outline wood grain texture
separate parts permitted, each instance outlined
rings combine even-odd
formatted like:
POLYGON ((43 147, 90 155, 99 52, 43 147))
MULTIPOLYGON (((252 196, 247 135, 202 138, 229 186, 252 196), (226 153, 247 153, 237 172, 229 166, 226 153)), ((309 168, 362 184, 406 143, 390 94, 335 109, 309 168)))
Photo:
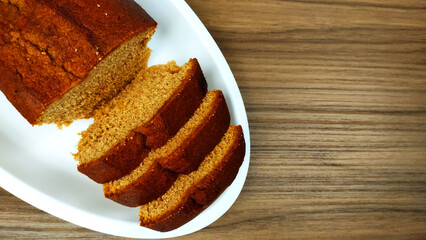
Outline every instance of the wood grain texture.
MULTIPOLYGON (((183 239, 426 239, 426 1, 420 0, 299 0, 217 0, 213 1, 187 0, 214 37, 229 63, 241 89, 247 110, 251 131, 252 154, 249 174, 243 191, 236 203, 223 217, 207 228, 183 239)), ((118 239, 113 237, 83 229, 39 211, 0 189, 0 239, 21 238, 53 238, 118 239)))

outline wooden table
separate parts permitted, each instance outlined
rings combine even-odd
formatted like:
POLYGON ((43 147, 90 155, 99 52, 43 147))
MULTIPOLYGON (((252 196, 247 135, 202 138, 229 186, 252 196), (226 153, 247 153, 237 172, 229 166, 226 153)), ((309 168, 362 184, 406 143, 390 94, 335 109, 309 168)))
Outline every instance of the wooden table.
MULTIPOLYGON (((246 105, 251 131, 251 164, 246 184, 239 198, 229 212, 208 228, 184 238, 191 239, 426 239, 426 1, 422 0, 293 0, 217 0, 213 1, 187 0, 189 4, 208 28, 225 55, 238 82, 246 105)), ((81 228, 51 216, 25 203, 0 189, 0 239, 19 238, 44 238, 61 239, 66 238, 117 239, 112 237, 81 228)))

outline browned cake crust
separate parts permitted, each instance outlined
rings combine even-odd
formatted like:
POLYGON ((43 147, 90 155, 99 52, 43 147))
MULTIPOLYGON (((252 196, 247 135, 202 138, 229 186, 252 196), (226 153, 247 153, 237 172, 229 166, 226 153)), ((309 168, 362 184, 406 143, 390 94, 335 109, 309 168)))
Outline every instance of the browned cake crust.
POLYGON ((207 91, 207 84, 197 59, 190 59, 194 67, 188 71, 185 79, 181 85, 168 100, 154 117, 149 121, 130 132, 125 139, 111 149, 99 159, 78 166, 78 170, 89 177, 97 183, 105 183, 119 178, 127 174, 139 165, 150 149, 155 149, 165 144, 167 140, 174 136, 178 131, 188 120, 199 106, 207 91))
POLYGON ((121 190, 116 192, 108 192, 104 186, 104 193, 106 197, 125 206, 134 207, 142 205, 157 198, 166 192, 174 182, 177 176, 176 172, 165 169, 158 163, 161 163, 171 167, 171 168, 181 170, 188 173, 196 169, 205 157, 220 141, 229 126, 230 120, 229 112, 224 98, 220 90, 215 90, 218 97, 213 106, 208 118, 195 130, 193 134, 180 144, 178 148, 171 154, 165 157, 153 160, 156 162, 143 174, 121 190), (173 167, 174 163, 178 167, 173 167))
POLYGON ((139 165, 149 152, 149 148, 145 146, 146 138, 147 137, 140 132, 133 130, 125 139, 116 145, 100 158, 91 162, 77 166, 78 171, 86 175, 94 181, 98 183, 103 183, 111 181, 127 174, 139 165))
POLYGON ((132 207, 136 207, 144 204, 153 200, 157 198, 166 192, 177 178, 178 174, 174 172, 165 169, 157 162, 155 162, 148 171, 121 191, 115 193, 106 191, 104 186, 104 193, 105 197, 110 199, 125 206, 132 207))
POLYGON ((228 108, 222 92, 219 90, 215 90, 216 94, 218 94, 218 100, 214 102, 212 114, 210 114, 209 119, 205 120, 196 130, 194 134, 190 136, 180 145, 179 150, 168 156, 158 160, 163 167, 167 169, 178 173, 187 174, 197 169, 200 164, 206 155, 213 150, 213 149, 220 141, 230 124, 230 116, 228 108))
POLYGON ((71 89, 82 82, 91 70, 105 57, 124 42, 130 39, 137 34, 156 27, 156 23, 135 1, 107 0, 90 1, 82 0, 0 0, 0 89, 21 114, 32 124, 39 124, 38 120, 47 107, 58 99, 71 89))
POLYGON ((244 159, 245 151, 245 143, 241 127, 239 126, 239 138, 228 152, 217 171, 204 177, 198 184, 192 186, 188 194, 180 203, 173 212, 160 219, 152 219, 148 222, 145 222, 143 218, 140 218, 141 226, 147 227, 162 232, 170 231, 179 227, 186 223, 195 217, 205 209, 232 183, 235 178, 244 159))
POLYGON ((208 86, 199 63, 197 59, 193 58, 188 61, 193 66, 188 72, 186 78, 188 81, 184 79, 184 83, 179 87, 175 93, 163 106, 157 115, 153 117, 150 121, 143 125, 140 130, 143 134, 147 136, 146 144, 149 148, 154 149, 158 148, 165 144, 170 138, 176 134, 179 130, 189 119, 200 105, 207 92, 207 88, 208 86))

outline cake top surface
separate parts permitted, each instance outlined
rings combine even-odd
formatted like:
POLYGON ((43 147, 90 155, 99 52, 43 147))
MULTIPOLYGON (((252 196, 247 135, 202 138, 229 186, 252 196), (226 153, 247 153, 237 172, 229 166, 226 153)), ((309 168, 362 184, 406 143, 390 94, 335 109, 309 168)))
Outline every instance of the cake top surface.
POLYGON ((0 4, 0 71, 12 73, 3 77, 0 89, 20 97, 32 97, 35 103, 33 105, 39 104, 41 108, 50 104, 82 81, 93 68, 105 57, 124 42, 139 34, 142 34, 156 27, 156 23, 135 1, 105 0, 92 1, 78 0, 13 0, 8 1, 2 0, 0 4), (21 90, 27 92, 26 96, 18 95, 21 90))

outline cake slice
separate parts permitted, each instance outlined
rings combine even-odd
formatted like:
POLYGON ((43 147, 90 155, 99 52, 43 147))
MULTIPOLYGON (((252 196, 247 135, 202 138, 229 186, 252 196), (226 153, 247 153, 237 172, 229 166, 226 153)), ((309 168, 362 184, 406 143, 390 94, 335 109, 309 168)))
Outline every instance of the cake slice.
POLYGON ((197 170, 187 175, 180 175, 167 192, 159 198, 140 207, 140 221, 142 226, 160 231, 170 231, 179 227, 186 223, 195 217, 211 204, 233 181, 236 176, 243 161, 245 153, 245 143, 241 127, 231 125, 222 140, 204 160, 197 170))
POLYGON ((189 62, 180 67, 173 61, 165 65, 156 65, 141 71, 133 81, 112 100, 97 111, 94 117, 94 123, 85 131, 81 133, 82 137, 78 145, 78 152, 74 155, 78 163, 78 170, 98 183, 105 183, 119 178, 127 174, 137 167, 150 150, 157 148, 166 143, 168 139, 175 135, 194 113, 200 104, 207 91, 207 85, 197 59, 190 59, 189 62))
POLYGON ((196 169, 205 157, 219 142, 228 128, 230 121, 230 115, 225 100, 221 91, 217 90, 208 92, 200 106, 189 120, 167 144, 149 153, 148 155, 138 167, 129 174, 117 180, 104 184, 104 193, 106 197, 126 206, 133 207, 139 206, 157 198, 166 192, 175 180, 177 176, 177 172, 182 172, 189 173, 196 169))
POLYGON ((134 0, 99 0, 95 1, 79 0, 0 0, 0 89, 8 99, 27 121, 33 125, 47 123, 66 124, 77 119, 92 117, 93 110, 102 103, 114 97, 122 87, 128 84, 141 69, 146 68, 150 52, 146 45, 155 31, 157 24, 134 0))

